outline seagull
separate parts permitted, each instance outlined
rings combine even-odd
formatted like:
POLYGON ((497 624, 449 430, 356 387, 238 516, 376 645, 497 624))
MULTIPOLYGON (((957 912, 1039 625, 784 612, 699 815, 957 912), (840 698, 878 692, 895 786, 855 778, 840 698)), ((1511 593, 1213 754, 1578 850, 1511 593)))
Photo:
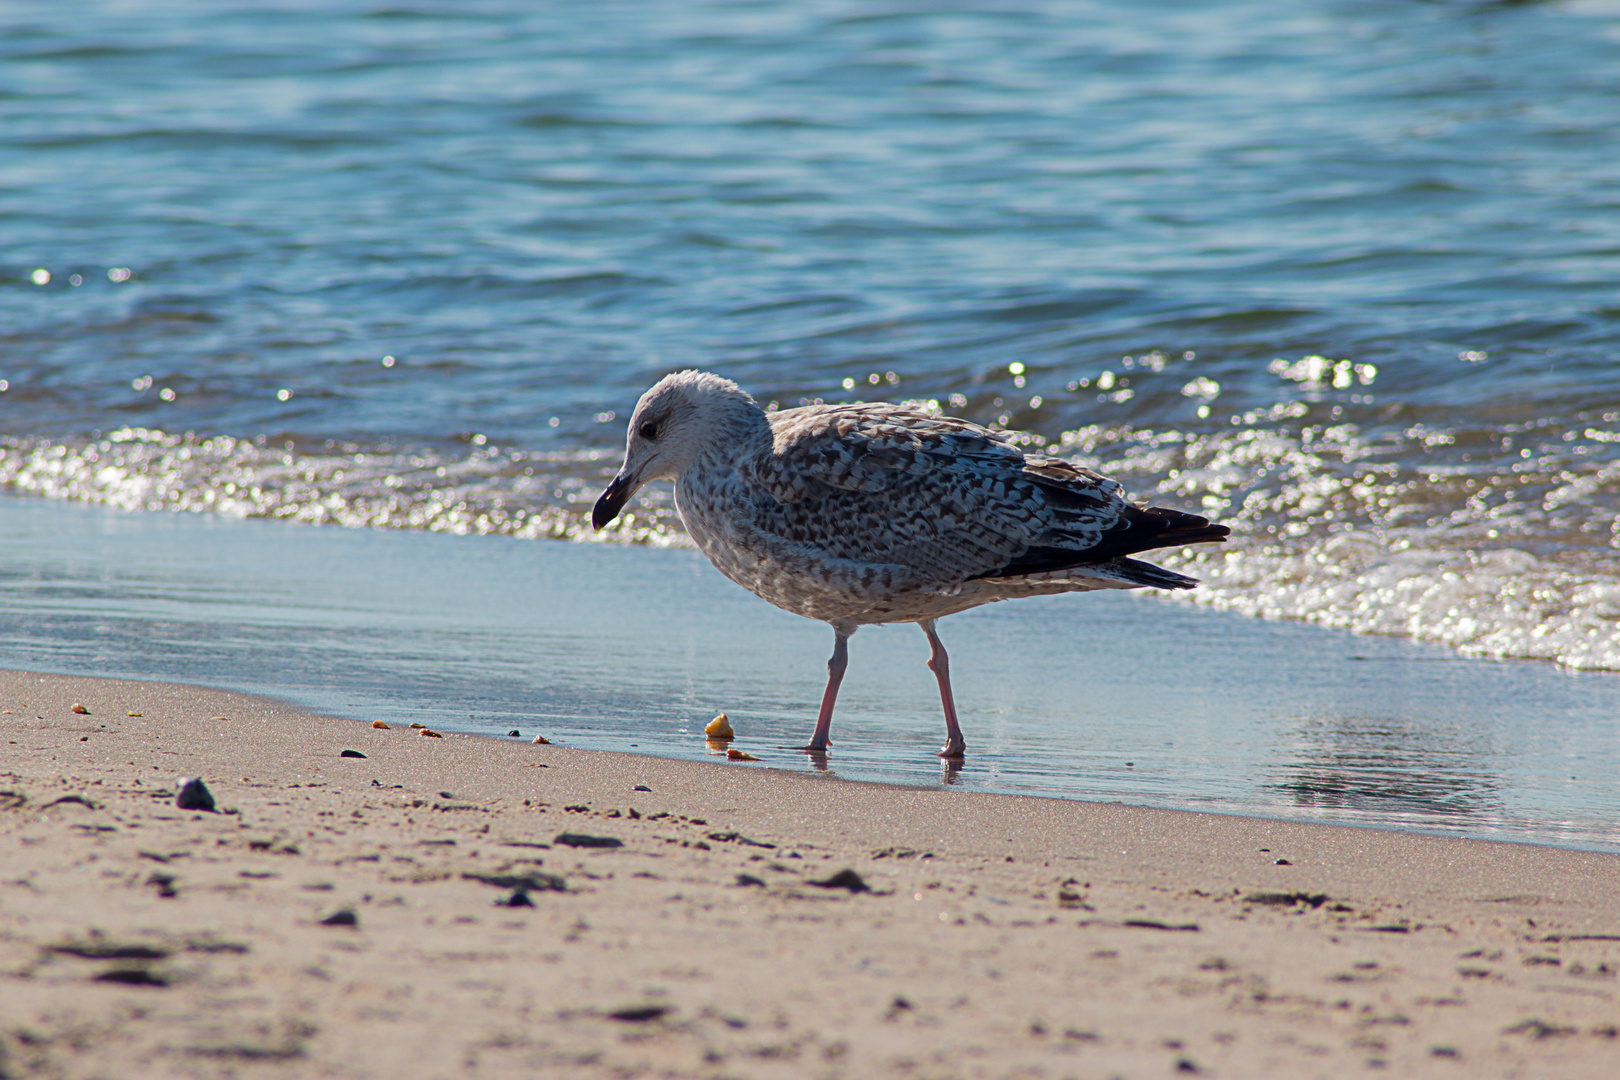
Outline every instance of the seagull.
POLYGON ((624 464, 592 508, 593 529, 605 528, 644 483, 671 478, 680 519, 700 550, 723 575, 781 609, 830 624, 836 640, 814 733, 801 751, 826 754, 836 696, 847 667, 849 638, 862 624, 917 623, 928 639, 948 732, 939 757, 962 760, 966 747, 952 696, 948 657, 934 626, 939 618, 994 601, 1055 593, 1134 588, 1191 589, 1197 580, 1128 556, 1152 549, 1225 540, 1230 530, 1201 516, 1128 502, 1118 481, 1054 457, 1023 451, 1002 434, 967 421, 888 403, 815 405, 766 413, 737 383, 711 373, 689 370, 666 376, 643 395, 629 420, 624 464))

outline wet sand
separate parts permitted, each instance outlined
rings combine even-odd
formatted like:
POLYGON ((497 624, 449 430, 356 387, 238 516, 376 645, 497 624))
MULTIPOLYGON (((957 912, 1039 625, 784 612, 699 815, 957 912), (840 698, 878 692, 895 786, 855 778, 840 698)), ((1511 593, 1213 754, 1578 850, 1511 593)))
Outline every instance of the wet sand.
POLYGON ((306 713, 271 700, 185 686, 0 672, 0 1026, 0 1076, 370 1076, 975 1077, 1346 1076, 1379 1069, 1396 1076, 1613 1076, 1620 1060, 1620 855, 1292 822, 856 782, 741 763, 674 761, 449 733, 439 738, 306 713), (174 806, 177 776, 204 776, 218 810, 192 813, 174 806))

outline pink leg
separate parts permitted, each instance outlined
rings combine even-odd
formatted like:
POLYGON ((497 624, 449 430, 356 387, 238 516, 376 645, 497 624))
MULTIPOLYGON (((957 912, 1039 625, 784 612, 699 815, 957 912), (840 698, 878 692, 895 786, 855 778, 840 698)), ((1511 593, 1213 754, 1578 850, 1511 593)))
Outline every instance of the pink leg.
POLYGON ((934 628, 934 620, 928 619, 918 623, 926 635, 931 646, 931 654, 928 665, 935 674, 938 682, 947 728, 947 741, 938 754, 941 758, 960 759, 965 757, 965 741, 959 725, 949 678, 949 666, 947 653, 934 628))
POLYGON ((835 650, 828 662, 829 675, 818 716, 816 727, 809 744, 794 749, 815 753, 825 753, 830 743, 830 725, 838 691, 847 667, 847 642, 855 627, 851 625, 833 624, 836 637, 835 650))

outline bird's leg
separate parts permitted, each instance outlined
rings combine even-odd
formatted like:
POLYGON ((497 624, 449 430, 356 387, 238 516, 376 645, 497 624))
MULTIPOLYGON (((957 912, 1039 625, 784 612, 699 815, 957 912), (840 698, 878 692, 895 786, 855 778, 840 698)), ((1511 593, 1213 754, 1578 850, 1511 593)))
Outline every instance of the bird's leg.
POLYGON ((827 664, 829 674, 815 729, 809 744, 795 749, 813 753, 825 753, 830 743, 830 725, 838 691, 847 667, 847 642, 856 627, 846 624, 833 624, 836 637, 835 649, 827 664))
POLYGON ((950 683, 948 658, 945 648, 934 630, 934 619, 919 620, 918 625, 922 628, 930 643, 931 653, 928 666, 935 674, 938 682, 947 728, 947 740, 937 756, 948 759, 960 759, 965 757, 965 741, 959 725, 950 683))

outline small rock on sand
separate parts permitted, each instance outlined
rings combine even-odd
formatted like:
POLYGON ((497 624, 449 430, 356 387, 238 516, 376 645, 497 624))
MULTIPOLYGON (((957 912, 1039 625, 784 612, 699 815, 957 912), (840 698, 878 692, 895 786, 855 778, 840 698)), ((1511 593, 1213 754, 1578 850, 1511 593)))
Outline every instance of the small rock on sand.
POLYGON ((177 782, 179 789, 175 805, 181 809, 213 812, 216 808, 215 799, 201 778, 180 777, 177 782))
POLYGON ((371 723, 371 727, 375 729, 389 730, 390 726, 385 722, 381 720, 375 720, 371 723))
POLYGON ((735 738, 735 732, 729 722, 727 714, 722 712, 706 725, 704 730, 707 738, 717 740, 728 740, 735 738))
POLYGON ((562 833, 557 835, 554 839, 554 843, 578 848, 614 848, 623 846, 623 841, 617 837, 601 836, 596 836, 584 834, 562 833))
POLYGON ((91 711, 81 703, 76 702, 71 705, 71 711, 76 714, 85 715, 89 715, 91 711))
POLYGON ((807 882, 811 885, 823 888, 842 888, 854 893, 866 892, 871 890, 858 873, 852 869, 846 868, 826 879, 807 882))
POLYGON ((610 1018, 626 1022, 646 1022, 658 1019, 672 1011, 670 1006, 656 1004, 627 1006, 607 1013, 610 1018))
POLYGON ((368 756, 358 751, 350 749, 346 749, 340 752, 340 757, 347 758, 357 758, 364 759, 368 756))

